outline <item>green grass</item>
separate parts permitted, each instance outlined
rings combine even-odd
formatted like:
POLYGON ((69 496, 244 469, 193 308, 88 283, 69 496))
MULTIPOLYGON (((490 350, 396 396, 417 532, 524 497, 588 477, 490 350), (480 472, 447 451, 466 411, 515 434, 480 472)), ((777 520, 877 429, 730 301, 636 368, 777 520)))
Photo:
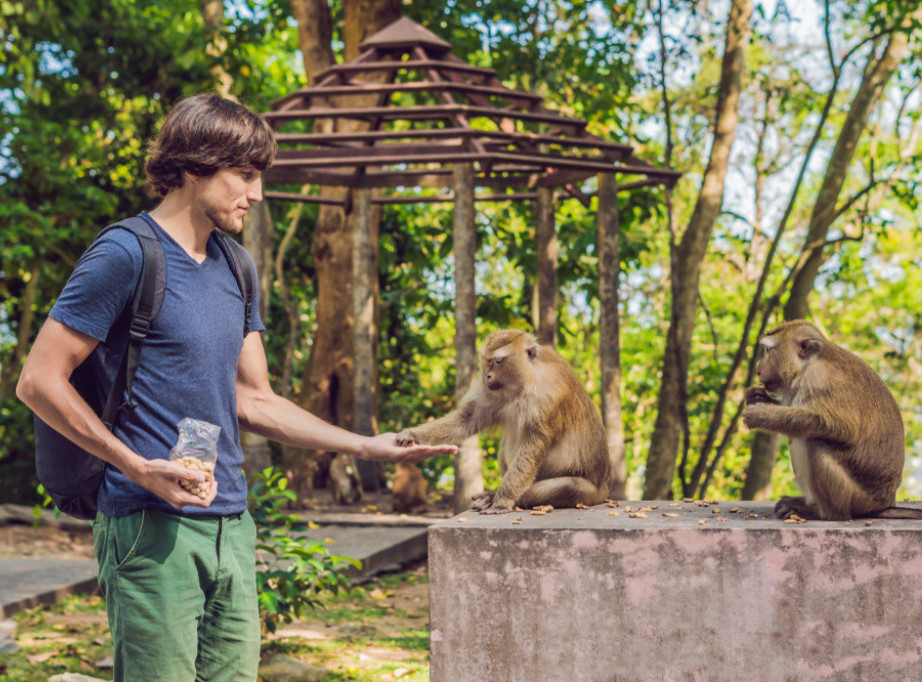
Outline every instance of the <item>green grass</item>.
POLYGON ((104 601, 98 596, 73 596, 52 607, 41 607, 21 612, 12 616, 18 627, 17 640, 21 650, 15 654, 0 655, 0 679, 18 682, 46 682, 50 676, 66 672, 74 672, 96 677, 111 679, 111 668, 98 668, 97 663, 111 656, 111 641, 107 627, 104 601))

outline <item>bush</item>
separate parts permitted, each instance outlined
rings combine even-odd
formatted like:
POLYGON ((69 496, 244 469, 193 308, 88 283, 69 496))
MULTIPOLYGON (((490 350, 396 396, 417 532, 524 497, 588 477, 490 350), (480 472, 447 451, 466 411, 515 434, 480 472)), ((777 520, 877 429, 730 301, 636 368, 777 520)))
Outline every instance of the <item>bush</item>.
POLYGON ((361 563, 355 559, 330 554, 322 542, 306 540, 296 535, 305 532, 310 526, 298 517, 283 511, 284 504, 295 500, 295 494, 287 486, 287 478, 280 472, 270 467, 253 475, 254 482, 249 492, 249 507, 257 528, 257 559, 256 574, 260 614, 264 631, 272 633, 280 626, 294 621, 310 609, 321 605, 321 596, 325 593, 337 594, 340 589, 348 586, 348 578, 339 571, 350 564, 361 569, 361 563))

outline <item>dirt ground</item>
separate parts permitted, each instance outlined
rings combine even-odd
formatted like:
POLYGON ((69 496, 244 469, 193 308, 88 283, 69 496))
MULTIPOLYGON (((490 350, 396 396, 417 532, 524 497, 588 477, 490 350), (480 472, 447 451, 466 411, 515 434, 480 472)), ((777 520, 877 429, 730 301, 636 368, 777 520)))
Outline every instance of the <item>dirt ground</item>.
POLYGON ((44 557, 67 558, 94 558, 92 533, 89 526, 84 530, 58 528, 43 524, 36 527, 20 523, 8 523, 0 526, 0 558, 37 558, 44 557))

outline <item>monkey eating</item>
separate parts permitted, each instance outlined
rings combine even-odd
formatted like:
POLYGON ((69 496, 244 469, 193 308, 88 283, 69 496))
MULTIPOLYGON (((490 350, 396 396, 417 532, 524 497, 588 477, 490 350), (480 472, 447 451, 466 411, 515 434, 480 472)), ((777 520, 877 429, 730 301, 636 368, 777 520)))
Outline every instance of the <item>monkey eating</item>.
POLYGON ((614 479, 605 433, 598 410, 566 361, 552 348, 538 344, 534 337, 520 330, 503 330, 491 334, 484 343, 481 354, 482 370, 478 380, 460 401, 456 409, 440 419, 405 430, 396 437, 402 445, 456 443, 487 428, 504 426, 498 457, 502 480, 497 490, 475 496, 473 510, 488 514, 512 512, 516 507, 528 508, 543 505, 562 507, 599 504, 606 499, 614 479))
POLYGON ((775 507, 776 516, 783 519, 796 515, 804 519, 843 520, 864 517, 891 518, 922 518, 922 510, 894 506, 903 471, 905 455, 903 422, 897 403, 879 375, 858 356, 831 342, 813 325, 803 321, 791 321, 768 332, 760 341, 765 353, 756 368, 761 385, 747 390, 743 421, 749 428, 787 435, 796 482, 804 497, 782 497, 775 507))

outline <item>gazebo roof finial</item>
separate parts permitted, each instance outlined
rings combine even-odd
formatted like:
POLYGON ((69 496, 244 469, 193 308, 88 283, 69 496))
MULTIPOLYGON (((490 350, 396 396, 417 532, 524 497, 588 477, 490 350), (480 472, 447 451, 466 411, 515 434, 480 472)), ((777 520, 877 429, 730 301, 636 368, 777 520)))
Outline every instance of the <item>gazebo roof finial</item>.
POLYGON ((402 17, 362 42, 359 46, 359 50, 363 52, 374 48, 379 49, 409 48, 418 45, 424 45, 436 52, 447 52, 451 49, 451 45, 411 19, 402 17))

